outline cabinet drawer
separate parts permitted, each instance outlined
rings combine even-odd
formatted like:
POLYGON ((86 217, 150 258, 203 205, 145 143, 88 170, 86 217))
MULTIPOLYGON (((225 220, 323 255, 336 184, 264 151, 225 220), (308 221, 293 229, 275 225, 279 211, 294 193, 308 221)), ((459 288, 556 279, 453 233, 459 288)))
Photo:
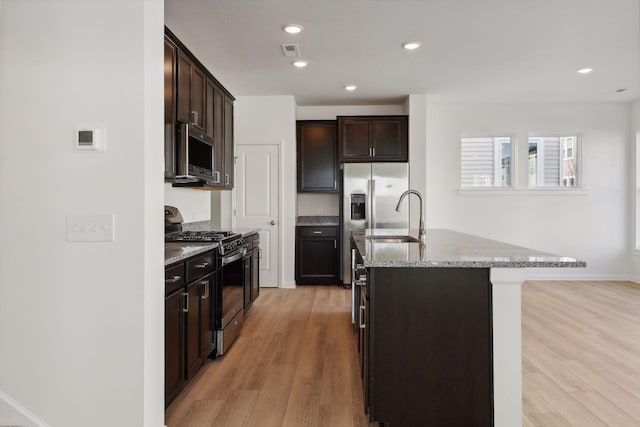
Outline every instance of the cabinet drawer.
POLYGON ((338 233, 338 227, 300 227, 299 232, 299 237, 337 237, 338 233))
POLYGON ((190 282, 212 272, 215 268, 214 259, 215 252, 209 252, 186 262, 186 272, 187 282, 190 282))
POLYGON ((183 263, 167 268, 165 271, 165 295, 168 295, 180 288, 184 287, 185 283, 185 267, 183 263))

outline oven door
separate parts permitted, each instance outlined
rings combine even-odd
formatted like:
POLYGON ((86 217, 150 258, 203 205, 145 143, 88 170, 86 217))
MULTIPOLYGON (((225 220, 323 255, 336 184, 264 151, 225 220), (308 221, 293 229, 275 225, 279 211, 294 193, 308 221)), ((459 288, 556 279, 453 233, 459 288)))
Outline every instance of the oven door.
POLYGON ((237 314, 243 310, 243 258, 246 252, 246 246, 239 251, 232 255, 222 257, 221 292, 220 298, 221 304, 219 329, 224 329, 232 320, 237 314))

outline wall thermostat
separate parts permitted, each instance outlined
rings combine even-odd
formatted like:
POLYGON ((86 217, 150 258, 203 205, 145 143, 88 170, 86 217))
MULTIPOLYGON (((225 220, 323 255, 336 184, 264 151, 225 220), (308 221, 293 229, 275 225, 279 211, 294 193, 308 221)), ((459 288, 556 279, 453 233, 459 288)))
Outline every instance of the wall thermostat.
POLYGON ((105 152, 105 132, 103 128, 93 127, 75 127, 74 150, 80 152, 105 152))

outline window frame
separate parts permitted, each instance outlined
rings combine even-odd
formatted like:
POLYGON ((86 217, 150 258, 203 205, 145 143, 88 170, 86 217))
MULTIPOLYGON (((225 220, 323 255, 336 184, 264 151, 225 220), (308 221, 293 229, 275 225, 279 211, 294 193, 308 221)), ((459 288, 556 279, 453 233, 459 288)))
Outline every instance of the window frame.
POLYGON ((539 139, 537 146, 538 159, 544 159, 545 144, 539 142, 544 142, 544 138, 558 138, 560 146, 559 166, 559 180, 558 185, 544 185, 544 162, 538 160, 537 165, 536 178, 537 184, 531 185, 529 181, 529 167, 527 170, 527 189, 535 191, 543 190, 558 191, 562 192, 571 191, 582 190, 586 188, 584 180, 583 165, 582 158, 584 149, 583 146, 583 135, 577 132, 573 133, 561 132, 556 133, 552 132, 536 133, 530 132, 527 136, 527 163, 529 160, 528 154, 531 139, 539 139), (574 178, 578 185, 572 186, 567 186, 563 185, 564 179, 562 161, 575 159, 576 169, 576 174, 574 178), (564 138, 575 138, 575 144, 572 145, 572 157, 565 158, 566 151, 564 147, 564 138))
POLYGON ((489 134, 463 134, 459 137, 458 142, 459 153, 458 157, 460 169, 459 170, 459 189, 462 191, 480 191, 484 190, 495 191, 503 191, 514 190, 516 187, 517 168, 515 160, 517 148, 515 134, 507 132, 497 132, 489 134), (462 144, 464 139, 475 139, 473 138, 484 139, 493 138, 493 158, 494 162, 493 169, 493 185, 489 186, 463 186, 462 179, 462 144), (496 185, 497 182, 502 182, 501 178, 502 158, 502 146, 503 142, 498 141, 503 138, 508 138, 510 146, 510 185, 496 185))

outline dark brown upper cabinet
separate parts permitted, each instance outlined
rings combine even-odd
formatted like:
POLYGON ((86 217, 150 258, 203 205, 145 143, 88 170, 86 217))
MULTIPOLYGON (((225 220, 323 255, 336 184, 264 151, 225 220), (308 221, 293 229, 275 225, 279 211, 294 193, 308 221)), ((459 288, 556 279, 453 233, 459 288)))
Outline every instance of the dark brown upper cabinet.
POLYGON ((340 162, 404 162, 408 161, 408 116, 355 116, 353 117, 338 117, 338 125, 340 162))
POLYGON ((235 99, 224 87, 171 31, 165 27, 165 180, 176 186, 196 187, 206 189, 230 190, 234 187, 233 106, 235 99), (178 135, 179 124, 188 124, 198 129, 199 136, 213 145, 213 180, 194 182, 176 182, 177 164, 177 153, 182 143, 178 135))
POLYGON ((337 193, 338 160, 337 125, 337 121, 297 121, 297 192, 308 192, 337 193))
POLYGON ((233 99, 225 95, 224 100, 224 119, 223 133, 224 147, 224 189, 232 189, 234 186, 234 168, 235 164, 234 153, 234 135, 233 128, 234 120, 233 99))
POLYGON ((164 122, 165 128, 165 179, 170 179, 175 178, 177 172, 176 155, 176 80, 177 58, 177 47, 169 40, 165 36, 164 47, 164 108, 165 118, 164 122))
POLYGON ((205 121, 206 77, 204 71, 199 68, 183 51, 178 50, 178 67, 177 118, 179 122, 191 124, 205 131, 205 121))

